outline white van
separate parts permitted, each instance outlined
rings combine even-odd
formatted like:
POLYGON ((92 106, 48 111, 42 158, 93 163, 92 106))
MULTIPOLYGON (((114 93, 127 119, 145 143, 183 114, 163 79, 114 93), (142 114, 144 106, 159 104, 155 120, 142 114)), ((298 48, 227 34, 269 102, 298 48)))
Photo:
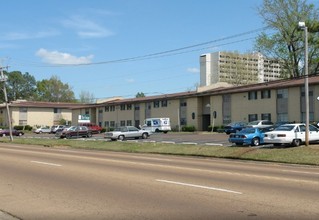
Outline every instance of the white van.
POLYGON ((162 132, 166 133, 169 131, 171 131, 170 120, 169 118, 147 118, 146 120, 145 118, 144 124, 142 127, 143 130, 147 130, 153 132, 162 132))

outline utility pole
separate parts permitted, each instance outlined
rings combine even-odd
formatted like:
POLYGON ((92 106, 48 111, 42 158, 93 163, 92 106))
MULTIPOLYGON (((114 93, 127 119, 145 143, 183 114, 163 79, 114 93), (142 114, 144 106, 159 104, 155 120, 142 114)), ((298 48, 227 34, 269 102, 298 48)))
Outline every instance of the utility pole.
POLYGON ((1 75, 0 76, 0 82, 4 83, 3 84, 3 89, 5 100, 7 115, 8 122, 9 126, 10 140, 11 141, 13 141, 12 128, 11 117, 9 109, 8 99, 7 97, 6 86, 7 76, 5 76, 3 72, 3 68, 4 67, 0 66, 1 75))

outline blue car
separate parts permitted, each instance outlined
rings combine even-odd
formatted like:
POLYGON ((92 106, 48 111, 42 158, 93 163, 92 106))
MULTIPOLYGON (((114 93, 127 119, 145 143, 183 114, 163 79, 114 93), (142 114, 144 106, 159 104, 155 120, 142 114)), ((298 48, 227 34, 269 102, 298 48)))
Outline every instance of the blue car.
POLYGON ((224 127, 224 130, 226 134, 236 133, 237 132, 241 130, 246 127, 247 123, 243 122, 233 122, 229 124, 224 127))
POLYGON ((264 138, 265 132, 271 131, 274 128, 256 128, 250 127, 252 128, 246 128, 236 133, 232 134, 230 134, 228 141, 237 145, 246 145, 257 146, 264 143, 264 138))

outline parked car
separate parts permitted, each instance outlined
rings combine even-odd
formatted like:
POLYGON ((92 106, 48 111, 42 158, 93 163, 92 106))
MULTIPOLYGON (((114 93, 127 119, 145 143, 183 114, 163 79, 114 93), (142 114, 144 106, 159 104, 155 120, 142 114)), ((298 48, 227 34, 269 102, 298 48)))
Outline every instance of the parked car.
POLYGON ((134 138, 136 139, 141 138, 145 139, 149 137, 151 133, 150 132, 150 131, 145 130, 141 130, 133 126, 125 126, 117 128, 113 131, 109 132, 105 132, 105 133, 104 137, 108 139, 115 140, 124 140, 128 138, 134 138))
POLYGON ((264 128, 273 126, 273 123, 271 121, 267 120, 258 120, 250 122, 247 125, 247 127, 251 127, 264 128))
MULTIPOLYGON (((10 130, 8 129, 1 129, 0 132, 0 136, 2 137, 6 136, 10 136, 10 130)), ((24 132, 19 130, 13 129, 12 130, 12 135, 15 136, 20 136, 24 135, 24 132)))
POLYGON ((240 122, 233 122, 225 126, 224 129, 225 133, 228 134, 235 133, 241 130, 246 127, 247 123, 246 122, 242 122, 238 121, 240 122))
POLYGON ((236 133, 230 134, 228 141, 237 145, 246 145, 257 146, 261 144, 264 144, 264 138, 265 132, 269 131, 273 128, 272 127, 264 128, 259 128, 251 127, 249 128, 245 128, 240 131, 239 131, 236 133))
POLYGON ((66 128, 61 131, 62 132, 57 132, 56 135, 57 136, 61 138, 65 138, 80 137, 92 137, 92 133, 90 129, 89 129, 85 126, 72 126, 67 128, 66 128))
MULTIPOLYGON (((294 146, 298 146, 302 143, 305 142, 305 137, 306 125, 302 123, 297 123, 293 124, 288 124, 282 125, 274 129, 273 131, 265 133, 264 142, 273 144, 277 146, 284 144, 288 144, 294 146)), ((315 141, 319 141, 319 129, 312 125, 309 125, 309 142, 315 141)))
POLYGON ((92 123, 80 123, 79 126, 85 126, 89 128, 92 132, 92 134, 96 134, 99 133, 97 134, 101 133, 102 129, 103 128, 97 125, 92 123))
POLYGON ((56 133, 58 129, 62 129, 62 131, 65 127, 65 125, 55 125, 51 126, 51 131, 49 132, 55 134, 56 133))
POLYGON ((36 130, 33 132, 37 134, 46 133, 50 133, 51 132, 51 128, 48 126, 44 126, 46 127, 41 127, 36 129, 36 130))

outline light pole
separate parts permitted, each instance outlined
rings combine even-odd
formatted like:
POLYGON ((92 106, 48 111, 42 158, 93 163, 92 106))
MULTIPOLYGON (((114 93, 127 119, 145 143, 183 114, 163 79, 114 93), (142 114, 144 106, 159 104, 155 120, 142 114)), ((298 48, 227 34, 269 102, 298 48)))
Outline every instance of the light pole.
POLYGON ((304 42, 305 47, 304 56, 304 75, 305 93, 305 102, 306 120, 306 126, 305 141, 305 145, 308 146, 309 144, 309 93, 308 74, 308 29, 305 23, 306 22, 299 22, 298 24, 299 28, 303 29, 304 30, 304 34, 305 40, 304 38, 305 44, 304 42))

